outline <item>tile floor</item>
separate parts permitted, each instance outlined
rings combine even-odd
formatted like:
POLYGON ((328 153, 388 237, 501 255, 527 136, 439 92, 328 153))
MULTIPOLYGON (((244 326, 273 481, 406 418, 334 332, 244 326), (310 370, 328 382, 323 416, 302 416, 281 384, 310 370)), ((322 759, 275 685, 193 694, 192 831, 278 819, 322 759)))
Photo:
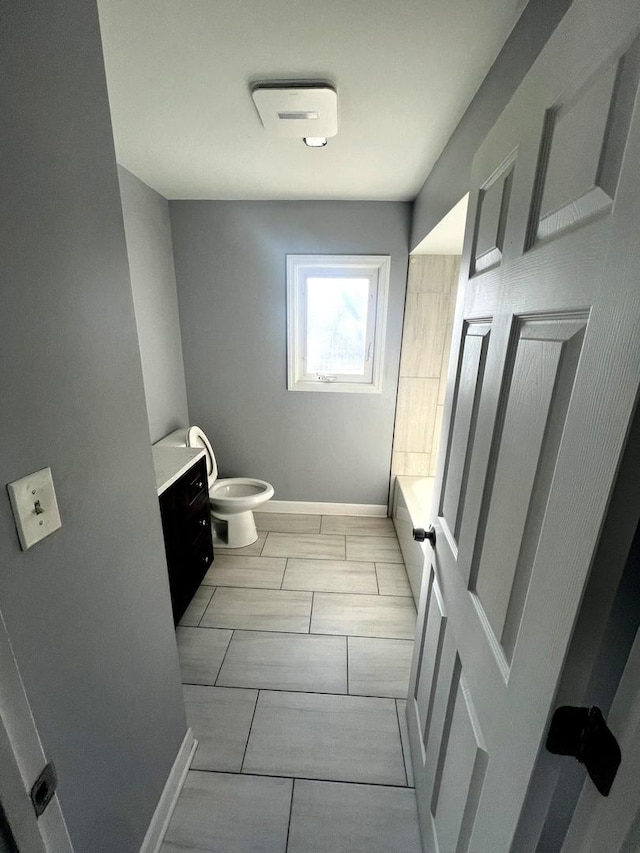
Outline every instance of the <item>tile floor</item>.
POLYGON ((178 627, 177 635, 188 722, 199 743, 162 847, 162 852, 286 853, 421 853, 404 717, 416 613, 391 519, 256 513, 259 540, 248 548, 216 553, 215 560, 178 627))

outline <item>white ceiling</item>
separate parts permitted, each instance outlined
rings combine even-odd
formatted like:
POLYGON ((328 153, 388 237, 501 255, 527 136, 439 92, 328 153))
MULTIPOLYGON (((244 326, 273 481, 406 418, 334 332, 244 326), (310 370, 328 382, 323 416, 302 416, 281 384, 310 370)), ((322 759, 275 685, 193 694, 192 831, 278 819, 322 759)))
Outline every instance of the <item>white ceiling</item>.
POLYGON ((405 200, 414 198, 525 6, 527 0, 134 0, 98 0, 117 158, 121 164, 169 199, 350 199, 405 200), (249 92, 252 81, 319 79, 333 84, 338 90, 339 130, 324 149, 308 149, 300 140, 271 137, 263 129, 249 92))
POLYGON ((413 250, 412 254, 443 254, 462 255, 469 196, 467 193, 440 221, 423 239, 413 250))

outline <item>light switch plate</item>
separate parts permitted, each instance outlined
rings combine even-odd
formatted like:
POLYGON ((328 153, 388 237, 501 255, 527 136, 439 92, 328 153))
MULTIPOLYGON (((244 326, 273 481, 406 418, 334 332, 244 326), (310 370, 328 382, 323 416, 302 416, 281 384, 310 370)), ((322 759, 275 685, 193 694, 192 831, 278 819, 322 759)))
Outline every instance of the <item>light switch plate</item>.
POLYGON ((47 467, 7 485, 11 504, 22 549, 26 550, 61 527, 61 521, 52 478, 51 469, 47 467))

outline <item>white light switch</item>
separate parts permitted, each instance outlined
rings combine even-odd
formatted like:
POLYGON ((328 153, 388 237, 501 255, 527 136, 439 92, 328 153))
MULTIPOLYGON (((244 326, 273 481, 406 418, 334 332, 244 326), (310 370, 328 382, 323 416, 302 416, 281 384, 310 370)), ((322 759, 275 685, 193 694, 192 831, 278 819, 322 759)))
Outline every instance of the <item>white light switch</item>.
POLYGON ((26 477, 8 484, 8 491, 22 549, 26 550, 62 526, 50 468, 45 468, 26 477))

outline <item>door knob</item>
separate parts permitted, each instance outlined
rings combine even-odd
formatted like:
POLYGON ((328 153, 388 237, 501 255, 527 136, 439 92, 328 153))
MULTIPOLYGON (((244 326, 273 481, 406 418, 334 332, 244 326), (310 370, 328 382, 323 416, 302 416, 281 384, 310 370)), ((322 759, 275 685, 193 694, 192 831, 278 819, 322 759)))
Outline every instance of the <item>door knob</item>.
POLYGON ((413 528, 413 537, 415 541, 424 542, 422 541, 428 540, 433 548, 435 548, 436 542, 436 534, 435 529, 432 524, 427 530, 420 528, 413 528))
POLYGON ((584 764, 598 791, 604 796, 608 796, 621 761, 621 752, 616 739, 608 727, 599 708, 595 706, 590 708, 563 706, 556 709, 553 715, 546 742, 546 748, 550 753, 575 757, 579 762, 584 764))

